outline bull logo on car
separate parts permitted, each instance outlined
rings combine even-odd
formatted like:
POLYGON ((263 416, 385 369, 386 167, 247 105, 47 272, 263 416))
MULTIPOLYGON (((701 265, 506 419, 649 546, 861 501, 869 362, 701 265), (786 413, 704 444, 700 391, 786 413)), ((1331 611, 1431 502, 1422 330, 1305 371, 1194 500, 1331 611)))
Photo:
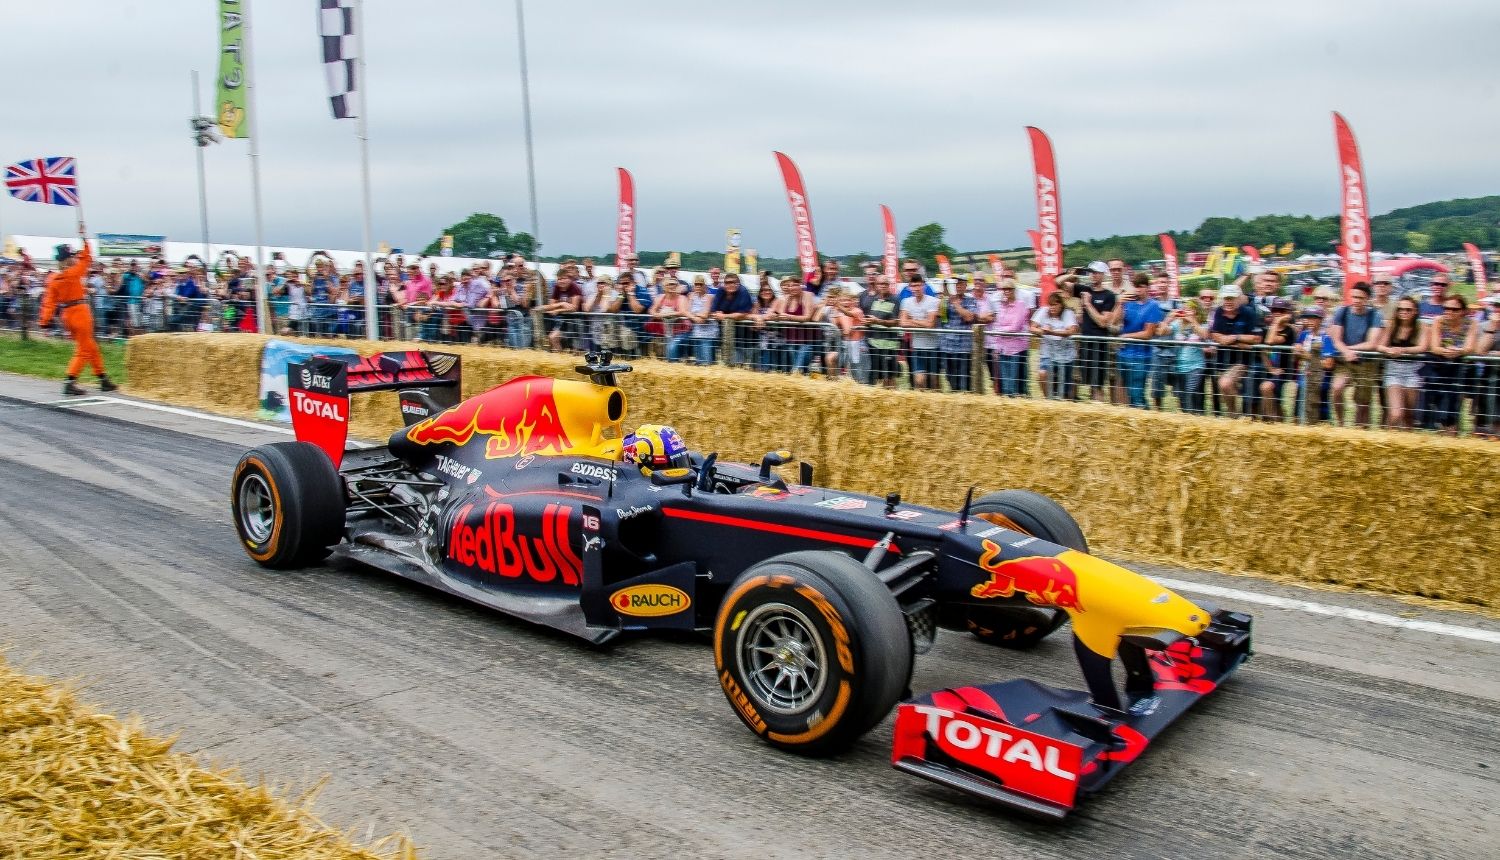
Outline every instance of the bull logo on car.
POLYGON ((1057 558, 1042 556, 1031 556, 1008 560, 997 560, 1002 551, 999 545, 989 540, 983 540, 983 551, 978 562, 980 568, 989 574, 989 579, 972 587, 970 596, 983 599, 1011 597, 1018 593, 1025 594, 1030 603, 1081 612, 1085 611, 1080 602, 1077 576, 1073 570, 1057 558))
POLYGON ((562 453, 572 446, 553 392, 553 380, 546 378, 523 378, 467 400, 452 408, 413 425, 405 434, 408 441, 420 445, 447 443, 465 445, 477 434, 488 436, 484 455, 490 459, 537 453, 562 453))

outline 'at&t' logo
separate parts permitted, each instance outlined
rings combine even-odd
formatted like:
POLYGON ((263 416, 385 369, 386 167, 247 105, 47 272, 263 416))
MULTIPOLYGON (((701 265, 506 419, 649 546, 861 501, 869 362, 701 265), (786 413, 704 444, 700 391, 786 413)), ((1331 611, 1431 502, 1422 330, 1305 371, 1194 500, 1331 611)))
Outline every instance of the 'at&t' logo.
POLYGON ((291 408, 299 413, 341 422, 345 420, 340 404, 336 401, 308 395, 301 390, 293 390, 289 392, 291 396, 291 408))
POLYGON ((327 391, 331 390, 332 386, 332 377, 327 375, 313 373, 305 368, 300 373, 302 387, 327 391))
POLYGON ((644 584, 623 589, 614 593, 610 599, 613 606, 621 614, 643 617, 655 617, 675 614, 690 608, 691 600, 685 592, 675 587, 658 584, 644 584))
POLYGON ((467 504, 459 510, 448 537, 445 557, 463 567, 514 580, 523 576, 535 582, 550 583, 559 579, 564 585, 577 586, 581 583, 582 562, 572 548, 568 531, 571 507, 554 504, 547 505, 541 517, 540 535, 520 534, 514 509, 508 504, 492 502, 485 506, 481 515, 470 520, 477 505, 467 504))
POLYGON ((998 544, 987 539, 981 542, 984 550, 978 562, 980 568, 990 574, 989 579, 972 587, 971 596, 982 599, 1011 597, 1019 592, 1027 595, 1028 601, 1036 605, 1049 606, 1081 612, 1085 611, 1079 600, 1077 577, 1073 570, 1056 558, 1041 556, 1024 557, 1007 561, 996 561, 1002 550, 998 544))

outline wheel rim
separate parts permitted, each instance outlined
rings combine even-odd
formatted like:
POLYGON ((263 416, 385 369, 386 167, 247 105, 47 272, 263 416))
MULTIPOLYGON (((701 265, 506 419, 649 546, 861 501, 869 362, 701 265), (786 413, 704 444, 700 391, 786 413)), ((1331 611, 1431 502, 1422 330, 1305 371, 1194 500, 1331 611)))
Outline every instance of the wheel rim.
POLYGON ((820 697, 827 683, 829 671, 828 655, 816 632, 816 627, 805 614, 786 604, 763 604, 752 611, 741 624, 738 646, 748 694, 756 700, 757 705, 773 713, 785 715, 803 712, 820 697))
POLYGON ((238 503, 240 524, 245 534, 255 543, 266 543, 270 538, 274 529, 275 511, 274 498, 268 485, 261 475, 252 473, 246 476, 241 482, 238 492, 238 503))

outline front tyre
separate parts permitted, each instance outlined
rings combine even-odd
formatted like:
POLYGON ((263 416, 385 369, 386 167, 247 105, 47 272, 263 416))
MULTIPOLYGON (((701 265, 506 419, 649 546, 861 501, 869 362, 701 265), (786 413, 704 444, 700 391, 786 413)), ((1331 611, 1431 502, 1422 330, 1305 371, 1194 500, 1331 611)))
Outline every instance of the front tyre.
POLYGON ((904 618, 890 591, 868 568, 841 552, 805 551, 775 556, 748 569, 735 580, 719 610, 714 629, 715 662, 723 690, 743 722, 775 747, 817 757, 842 752, 889 713, 909 684, 913 653, 904 618))
MULTIPOLYGON (((1089 552, 1087 541, 1078 523, 1060 504, 1048 497, 1031 491, 1014 489, 987 494, 974 501, 970 509, 973 517, 1085 553, 1089 552)), ((965 621, 966 628, 982 642, 1011 649, 1022 650, 1033 648, 1067 621, 1067 614, 1061 609, 1011 605, 969 608, 965 621)))
POLYGON ((231 501, 234 523, 248 555, 262 566, 279 569, 294 568, 322 560, 343 537, 345 521, 345 503, 341 478, 324 451, 309 443, 299 441, 274 443, 257 447, 243 455, 235 469, 232 482, 231 501))

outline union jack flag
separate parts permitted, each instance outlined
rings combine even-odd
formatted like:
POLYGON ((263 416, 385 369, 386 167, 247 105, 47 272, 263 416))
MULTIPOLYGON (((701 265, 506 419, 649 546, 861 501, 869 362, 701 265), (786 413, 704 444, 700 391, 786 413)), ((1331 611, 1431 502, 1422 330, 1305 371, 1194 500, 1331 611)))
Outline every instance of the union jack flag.
POLYGON ((72 157, 45 157, 20 162, 6 167, 5 184, 10 194, 20 200, 54 205, 79 206, 76 172, 76 160, 72 157))

